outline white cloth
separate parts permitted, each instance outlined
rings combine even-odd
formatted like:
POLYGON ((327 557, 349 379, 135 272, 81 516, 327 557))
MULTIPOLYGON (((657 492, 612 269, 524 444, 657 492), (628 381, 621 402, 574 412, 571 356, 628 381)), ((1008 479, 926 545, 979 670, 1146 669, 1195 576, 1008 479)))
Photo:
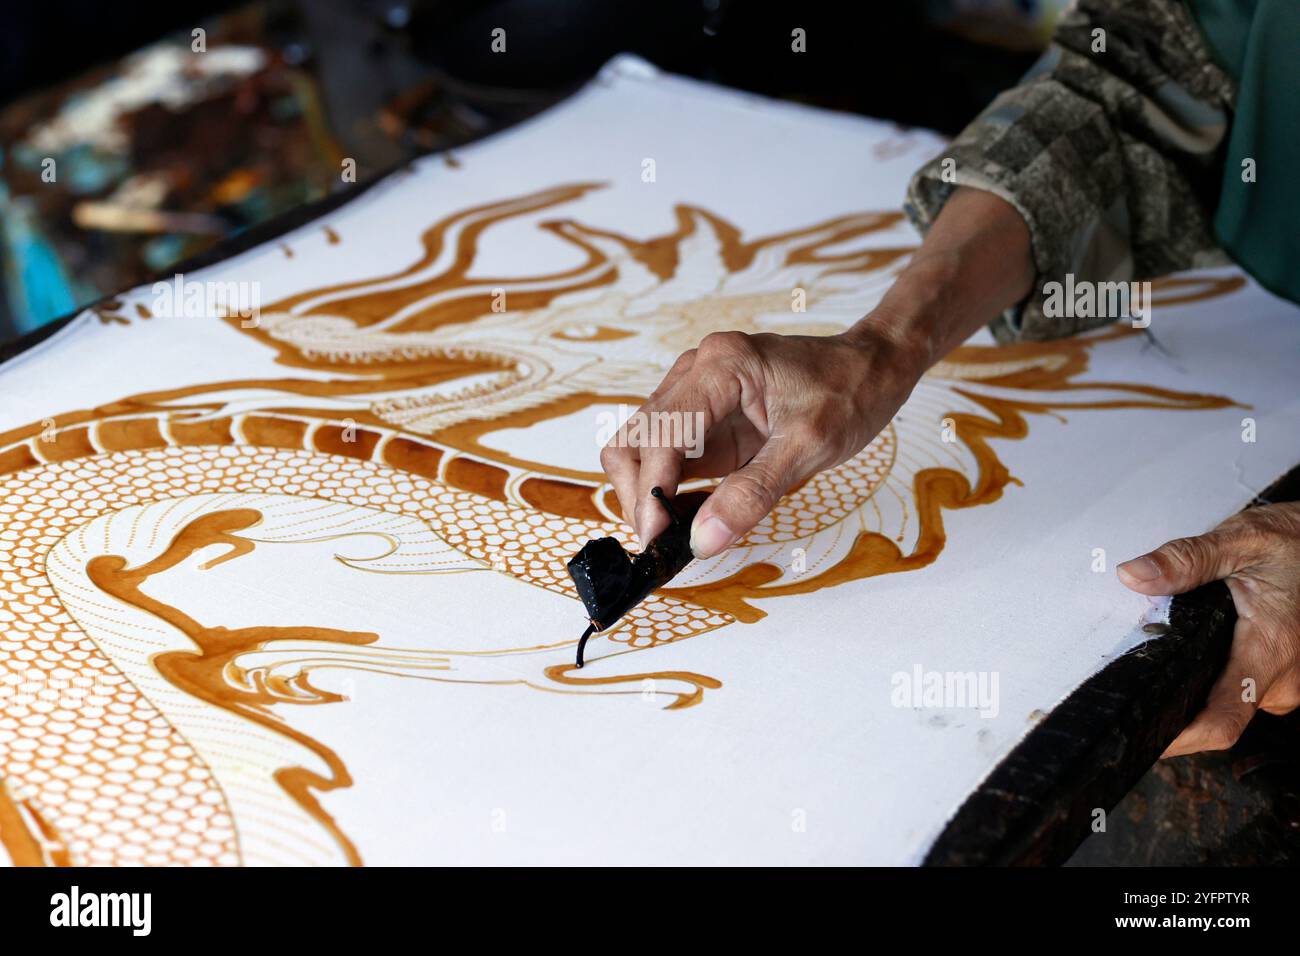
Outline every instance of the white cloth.
POLYGON ((597 432, 655 385, 676 355, 713 329, 835 331, 870 310, 916 240, 897 211, 908 174, 943 145, 934 135, 716 89, 619 57, 584 91, 532 122, 446 157, 428 157, 321 220, 170 286, 135 289, 0 368, 0 678, 0 763, 7 803, 25 823, 38 853, 75 862, 374 863, 909 863, 919 860, 957 806, 1047 710, 1141 636, 1140 623, 1164 612, 1117 583, 1113 565, 1167 539, 1208 529, 1300 459, 1295 373, 1300 314, 1227 269, 1157 290, 1151 341, 1123 327, 1086 340, 993 350, 983 334, 927 377, 892 427, 851 463, 807 486, 736 550, 692 567, 623 629, 594 639, 584 671, 564 670, 584 621, 562 564, 590 536, 626 533, 599 484, 597 432), (258 306, 256 325, 218 318, 215 299, 258 306))

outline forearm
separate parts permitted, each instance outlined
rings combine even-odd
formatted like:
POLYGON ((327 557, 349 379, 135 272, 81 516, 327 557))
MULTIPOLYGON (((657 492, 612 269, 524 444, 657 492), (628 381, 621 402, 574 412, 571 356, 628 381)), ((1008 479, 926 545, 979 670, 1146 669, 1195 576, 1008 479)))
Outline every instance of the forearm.
POLYGON ((877 307, 848 333, 850 339, 894 342, 919 375, 1000 313, 1026 297, 1035 274, 1028 228, 1019 213, 1001 198, 983 190, 963 187, 955 192, 938 215, 917 252, 877 307))
POLYGON ((938 155, 918 171, 909 186, 905 209, 922 233, 930 230, 959 187, 977 187, 1008 201, 1021 215, 1029 229, 1036 273, 1029 296, 993 319, 992 330, 1001 341, 1048 339, 1075 334, 1111 321, 1114 315, 1046 313, 1044 288, 1070 274, 1087 281, 1134 281, 1223 260, 1212 235, 1211 218, 1222 173, 1221 146, 1228 123, 1235 84, 1218 66, 1182 0, 1079 0, 1062 14, 1051 49, 1017 86, 1003 93, 938 155))

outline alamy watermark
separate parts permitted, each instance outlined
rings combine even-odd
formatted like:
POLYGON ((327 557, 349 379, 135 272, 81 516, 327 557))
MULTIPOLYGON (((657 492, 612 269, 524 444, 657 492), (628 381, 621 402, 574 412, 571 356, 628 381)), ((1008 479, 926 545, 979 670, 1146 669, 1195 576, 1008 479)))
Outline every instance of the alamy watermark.
POLYGON ((1130 319, 1134 328, 1145 329, 1150 325, 1152 310, 1152 289, 1150 281, 1108 282, 1076 281, 1074 273, 1067 273, 1064 282, 1050 281, 1043 285, 1043 314, 1049 318, 1077 318, 1130 319))
POLYGON ((148 936, 151 931, 151 892, 83 892, 78 885, 72 885, 68 891, 53 894, 50 899, 51 910, 49 920, 51 927, 128 927, 134 936, 148 936))
POLYGON ((242 328, 256 328, 260 318, 261 294, 260 281, 209 281, 187 280, 182 273, 176 273, 170 281, 157 281, 152 287, 152 311, 155 316, 164 317, 204 318, 216 315, 240 318, 242 328))
POLYGON ((989 719, 996 718, 1000 710, 999 699, 999 673, 995 671, 925 671, 919 663, 910 671, 897 671, 891 677, 891 704, 898 708, 976 709, 981 717, 989 719))
POLYGON ((0 703, 9 708, 27 708, 42 705, 74 711, 110 704, 119 684, 83 674, 52 674, 33 666, 24 672, 9 671, 0 676, 0 703))
POLYGON ((617 447, 670 448, 684 449, 685 458, 696 459, 703 454, 705 419, 703 412, 679 412, 665 411, 649 412, 633 411, 630 406, 620 405, 617 412, 605 410, 598 413, 596 440, 599 447, 612 444, 617 447))

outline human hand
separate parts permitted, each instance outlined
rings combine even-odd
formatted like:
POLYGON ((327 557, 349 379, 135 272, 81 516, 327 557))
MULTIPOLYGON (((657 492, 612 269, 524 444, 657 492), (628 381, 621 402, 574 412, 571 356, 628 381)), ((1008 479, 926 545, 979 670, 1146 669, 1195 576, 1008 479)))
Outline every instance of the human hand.
POLYGON ((1235 744, 1257 709, 1279 715, 1300 707, 1300 503, 1285 503, 1253 508, 1232 516, 1206 535, 1172 540, 1154 551, 1117 566, 1120 581, 1133 590, 1146 595, 1180 594, 1214 580, 1225 579, 1238 615, 1228 663, 1211 690, 1205 707, 1162 754, 1167 757, 1228 748, 1235 744))
POLYGON ((787 491, 822 469, 838 465, 862 449, 894 416, 926 369, 1000 311, 1027 295, 1034 273, 1028 229, 1019 213, 1003 199, 982 190, 962 187, 952 194, 919 249, 871 314, 840 335, 823 337, 716 332, 682 355, 638 413, 700 414, 705 435, 701 457, 688 459, 682 443, 638 441, 636 430, 624 425, 601 452, 601 463, 616 491, 625 519, 636 529, 643 546, 662 531, 668 519, 649 491, 658 484, 671 497, 682 478, 726 476, 697 514, 692 527, 692 548, 698 558, 716 555, 756 525, 787 491))
POLYGON ((625 519, 634 526, 643 547, 666 527, 668 518, 649 492, 658 485, 670 497, 685 478, 726 476, 699 511, 692 526, 691 547, 697 558, 718 554, 757 524, 785 493, 819 471, 838 465, 860 451, 893 417, 921 376, 926 363, 900 339, 869 319, 849 332, 825 337, 731 332, 713 333, 679 357, 667 376, 637 412, 648 423, 656 415, 697 416, 704 437, 699 457, 688 457, 685 443, 662 440, 689 434, 688 429, 633 428, 630 419, 601 451, 601 463, 615 488, 625 519))

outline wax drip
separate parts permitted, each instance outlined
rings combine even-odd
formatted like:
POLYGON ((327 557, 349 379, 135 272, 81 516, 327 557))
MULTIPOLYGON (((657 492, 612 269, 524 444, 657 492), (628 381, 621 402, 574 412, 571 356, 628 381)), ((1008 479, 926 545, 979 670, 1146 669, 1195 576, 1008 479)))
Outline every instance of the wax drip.
POLYGON ((576 661, 576 668, 581 669, 584 665, 584 653, 587 642, 596 629, 595 625, 591 624, 586 629, 581 636, 577 646, 576 661))

